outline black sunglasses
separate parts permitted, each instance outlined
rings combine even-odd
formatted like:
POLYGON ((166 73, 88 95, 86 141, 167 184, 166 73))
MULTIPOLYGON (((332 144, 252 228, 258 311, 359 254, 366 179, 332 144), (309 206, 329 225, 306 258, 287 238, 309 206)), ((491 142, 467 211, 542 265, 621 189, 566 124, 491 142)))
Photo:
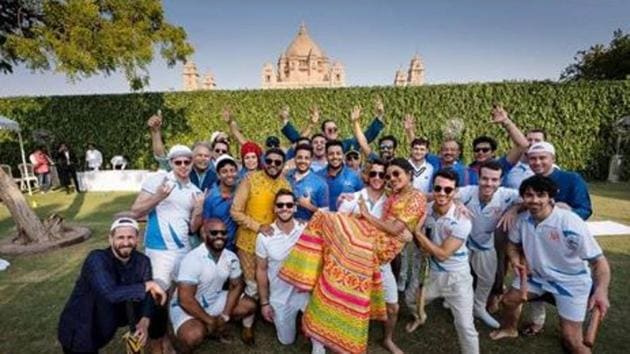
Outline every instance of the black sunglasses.
POLYGON ((326 128, 326 131, 329 132, 337 132, 338 130, 338 128, 336 127, 332 127, 330 128, 326 128))
POLYGON ((273 165, 277 167, 281 166, 283 163, 283 161, 282 160, 267 158, 265 160, 266 165, 273 165))
POLYGON ((275 204, 277 208, 282 209, 286 207, 288 209, 293 209, 295 205, 295 203, 293 202, 282 203, 282 202, 275 203, 275 204))
POLYGON ((484 152, 482 153, 487 153, 491 151, 492 150, 488 147, 482 147, 478 148, 475 148, 474 151, 475 153, 484 152))
POLYGON ((394 171, 390 174, 386 174, 385 177, 386 180, 390 180, 392 177, 396 178, 400 177, 401 173, 398 171, 394 171))
POLYGON ((379 178, 384 179, 386 176, 385 172, 370 171, 368 175, 369 175, 369 178, 373 178, 378 176, 379 178))
POLYGON ((223 229, 221 230, 209 230, 208 233, 212 236, 224 235, 223 236, 227 235, 227 230, 223 229))
POLYGON ((346 160, 359 160, 359 155, 353 154, 350 154, 346 155, 346 160))
POLYGON ((383 150, 393 150, 394 146, 392 145, 380 145, 380 149, 383 150))
POLYGON ((189 160, 174 160, 173 163, 174 165, 179 166, 183 165, 186 166, 190 165, 191 161, 189 160))
POLYGON ((217 154, 226 154, 227 152, 227 150, 220 149, 216 149, 213 151, 217 154))
POLYGON ((451 187, 444 187, 437 185, 436 184, 433 188, 433 191, 437 193, 444 191, 444 193, 448 195, 452 193, 453 192, 455 188, 451 187))

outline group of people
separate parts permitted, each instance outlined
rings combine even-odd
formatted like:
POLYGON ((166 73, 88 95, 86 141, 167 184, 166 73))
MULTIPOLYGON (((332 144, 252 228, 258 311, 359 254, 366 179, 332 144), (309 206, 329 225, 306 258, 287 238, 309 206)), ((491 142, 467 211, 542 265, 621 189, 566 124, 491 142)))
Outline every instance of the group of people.
POLYGON ((90 252, 59 322, 59 340, 66 353, 95 352, 111 340, 118 326, 129 325, 131 338, 155 352, 173 347, 180 353, 192 352, 209 337, 230 343, 228 323, 240 321, 242 342, 251 345, 255 340, 254 324, 258 315, 275 326, 278 342, 290 346, 299 331, 311 340, 313 353, 331 351, 359 353, 366 352, 369 320, 384 321, 383 346, 392 353, 403 352, 395 342, 400 292, 414 316, 404 327, 408 333, 427 322, 426 303, 440 297, 451 313, 462 353, 479 353, 479 341, 474 318, 493 329, 491 339, 517 337, 522 304, 531 303, 532 321, 522 332, 535 335, 543 328, 545 317, 544 299, 552 298, 560 317, 562 344, 573 353, 589 352, 582 339, 583 322, 588 311, 598 311, 603 318, 609 306, 610 269, 600 247, 583 221, 593 213, 586 183, 577 173, 565 171, 555 164, 556 152, 542 130, 533 129, 523 134, 501 106, 493 106, 489 123, 501 126, 513 142, 506 155, 498 157, 496 139, 484 135, 473 140, 474 161, 466 166, 461 159, 462 146, 454 137, 445 138, 434 155, 427 139, 415 136, 415 119, 409 114, 403 120, 411 155, 402 158, 397 152, 399 139, 391 135, 379 136, 385 125, 384 103, 375 100, 375 117, 364 132, 361 126, 361 107, 355 107, 349 115, 355 136, 341 140, 335 120, 323 120, 320 133, 310 134, 321 118, 316 106, 310 110, 309 125, 300 133, 291 121, 288 107, 281 110, 282 133, 293 145, 281 149, 279 137, 267 137, 264 148, 245 137, 228 108, 221 114, 231 133, 214 132, 208 142, 196 142, 191 148, 176 144, 167 151, 161 137, 162 115, 150 116, 148 123, 154 154, 163 172, 147 179, 129 212, 116 217, 109 234, 110 248, 90 252), (143 254, 137 250, 140 228, 136 220, 146 218, 143 254), (232 157, 230 135, 238 142, 240 159, 232 157), (515 278, 506 292, 505 275, 513 268, 515 278), (376 151, 369 144, 377 139, 376 151))

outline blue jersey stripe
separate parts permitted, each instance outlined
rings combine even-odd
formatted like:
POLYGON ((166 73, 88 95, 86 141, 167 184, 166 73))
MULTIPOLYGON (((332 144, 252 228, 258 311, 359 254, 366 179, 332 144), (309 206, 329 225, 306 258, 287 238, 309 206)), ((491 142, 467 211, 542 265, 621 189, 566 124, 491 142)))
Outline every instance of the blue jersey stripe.
POLYGON ((147 248, 161 250, 167 250, 166 244, 162 235, 161 232, 158 220, 157 212, 154 210, 149 213, 148 217, 147 228, 145 234, 145 247, 147 248))
POLYGON ((169 223, 169 229, 171 233, 173 240, 179 249, 185 248, 185 246, 181 240, 180 240, 172 226, 169 223))

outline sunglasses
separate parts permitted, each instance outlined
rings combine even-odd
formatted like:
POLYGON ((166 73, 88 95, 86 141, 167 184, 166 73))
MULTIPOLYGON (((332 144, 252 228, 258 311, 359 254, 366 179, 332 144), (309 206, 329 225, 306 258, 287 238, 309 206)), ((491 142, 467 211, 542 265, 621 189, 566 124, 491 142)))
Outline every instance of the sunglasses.
POLYGON ((381 179, 382 179, 386 178, 386 174, 383 172, 370 171, 368 175, 369 175, 369 178, 373 178, 377 177, 381 179))
POLYGON ((401 176, 401 172, 397 171, 394 171, 390 174, 386 174, 385 177, 386 180, 390 180, 393 176, 393 178, 397 178, 401 176))
POLYGON ((333 127, 331 128, 327 128, 326 131, 332 133, 337 132, 338 130, 338 128, 337 127, 333 127))
POLYGON ((443 187, 439 185, 435 185, 433 188, 433 190, 434 192, 439 193, 443 191, 447 195, 451 194, 454 190, 456 188, 450 187, 443 187))
POLYGON ((483 153, 487 153, 491 151, 492 150, 488 147, 482 147, 478 148, 475 148, 474 151, 476 153, 482 152, 483 153))
POLYGON ((220 149, 216 149, 215 148, 214 153, 219 154, 226 154, 227 152, 227 150, 220 149))
POLYGON ((383 150, 393 150, 394 146, 393 148, 393 145, 380 145, 380 149, 383 150))
POLYGON ((359 160, 359 156, 354 154, 350 154, 346 156, 346 160, 359 160))
POLYGON ((266 165, 273 165, 277 167, 281 166, 283 163, 283 161, 282 160, 266 158, 265 161, 266 165))
POLYGON ((208 233, 212 236, 216 236, 223 235, 223 236, 227 235, 227 230, 223 229, 221 230, 209 230, 208 233))
POLYGON ((277 208, 281 209, 285 208, 289 209, 293 209, 295 205, 295 203, 293 202, 281 203, 283 202, 278 202, 275 204, 277 208))
POLYGON ((191 161, 189 160, 174 160, 173 163, 176 166, 182 166, 182 165, 186 166, 190 165, 191 161))

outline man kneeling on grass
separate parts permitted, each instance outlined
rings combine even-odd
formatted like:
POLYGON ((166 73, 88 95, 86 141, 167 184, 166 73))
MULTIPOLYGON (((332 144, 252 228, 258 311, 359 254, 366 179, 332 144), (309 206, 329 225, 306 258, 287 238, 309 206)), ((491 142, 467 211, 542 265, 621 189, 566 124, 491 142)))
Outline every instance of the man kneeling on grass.
POLYGON ((519 191, 527 211, 519 215, 515 226, 510 230, 507 254, 514 268, 516 276, 511 289, 503 298, 504 310, 501 328, 490 333, 492 339, 518 336, 517 325, 523 303, 546 294, 552 295, 559 313, 563 345, 572 353, 590 353, 590 349, 583 343, 582 326, 587 309, 592 309, 600 312, 602 319, 609 307, 608 290, 610 279, 610 268, 597 242, 589 231, 585 222, 573 211, 554 206, 553 199, 559 187, 548 177, 540 176, 533 176, 522 182, 519 191), (593 268, 593 281, 587 263, 593 268))
MULTIPOLYGON (((115 220, 110 229, 109 241, 110 248, 92 251, 86 259, 72 293, 61 315, 58 328, 58 338, 65 353, 95 353, 112 339, 118 327, 128 325, 135 328, 134 341, 142 347, 146 343, 149 332, 149 327, 154 305, 154 300, 163 305, 166 301, 166 295, 159 285, 152 280, 151 264, 149 258, 135 250, 138 242, 138 225, 135 220, 127 217, 122 217, 115 220)), ((151 338, 160 338, 164 333, 151 333, 151 338)))
POLYGON ((243 339, 246 344, 250 344, 253 337, 252 327, 256 305, 253 299, 243 295, 244 285, 240 264, 237 256, 232 252, 226 249, 227 235, 226 225, 220 219, 212 218, 204 221, 201 232, 204 242, 185 256, 182 260, 177 278, 177 290, 170 307, 170 317, 174 332, 181 347, 180 352, 190 352, 202 343, 206 336, 211 335, 218 337, 223 342, 229 341, 226 330, 226 323, 232 318, 241 318, 243 325, 243 339), (224 284, 229 278, 229 290, 223 290, 224 284))

